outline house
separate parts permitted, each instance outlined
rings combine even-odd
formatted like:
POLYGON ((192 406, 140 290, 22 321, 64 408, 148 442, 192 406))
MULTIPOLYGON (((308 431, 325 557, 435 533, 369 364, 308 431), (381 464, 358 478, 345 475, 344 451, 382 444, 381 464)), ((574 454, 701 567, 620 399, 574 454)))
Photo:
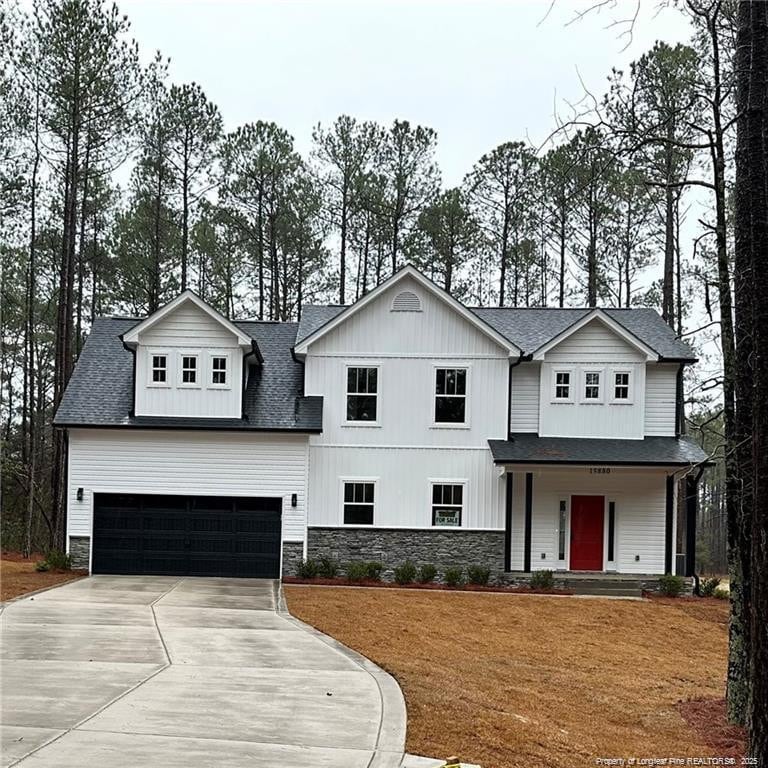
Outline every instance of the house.
POLYGON ((54 420, 68 435, 67 543, 74 562, 97 572, 275 577, 293 573, 302 557, 329 554, 342 562, 380 559, 388 569, 407 559, 439 566, 486 564, 499 579, 540 569, 650 575, 694 568, 696 483, 707 456, 683 435, 677 405, 684 367, 696 359, 652 309, 564 309, 466 308, 412 267, 405 267, 352 306, 304 306, 300 323, 229 321, 189 290, 147 318, 104 318, 96 320, 54 420), (677 514, 685 514, 685 547, 676 546, 677 514))

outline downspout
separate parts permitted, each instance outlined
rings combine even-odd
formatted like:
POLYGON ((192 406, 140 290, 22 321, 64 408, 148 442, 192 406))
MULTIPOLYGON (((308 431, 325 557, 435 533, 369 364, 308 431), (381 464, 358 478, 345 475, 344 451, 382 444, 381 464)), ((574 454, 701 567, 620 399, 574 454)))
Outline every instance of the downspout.
POLYGON ((131 408, 128 415, 133 418, 136 412, 136 368, 137 364, 136 355, 136 348, 131 348, 123 339, 121 334, 120 339, 125 350, 129 351, 132 355, 133 359, 132 392, 131 397, 131 408))
POLYGON ((252 338, 252 345, 250 350, 243 355, 242 364, 242 376, 241 399, 241 416, 242 420, 247 421, 247 416, 245 410, 245 396, 248 378, 248 366, 247 362, 249 358, 253 356, 259 364, 263 364, 264 361, 257 344, 252 338))
POLYGON ((523 362, 531 359, 531 355, 527 355, 521 351, 517 360, 509 364, 508 377, 508 390, 507 413, 506 424, 507 422, 507 440, 512 440, 511 419, 512 382, 512 372, 514 368, 518 366, 523 362))

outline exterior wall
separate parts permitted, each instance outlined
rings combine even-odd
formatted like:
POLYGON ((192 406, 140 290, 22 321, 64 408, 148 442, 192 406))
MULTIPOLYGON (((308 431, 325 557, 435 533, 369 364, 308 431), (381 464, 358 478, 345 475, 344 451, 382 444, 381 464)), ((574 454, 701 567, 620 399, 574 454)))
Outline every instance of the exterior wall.
POLYGON ((540 377, 541 364, 532 362, 524 362, 512 369, 511 378, 510 432, 522 432, 537 433, 539 428, 540 377))
POLYGON ((241 411, 243 354, 234 335, 194 305, 188 303, 182 305, 141 335, 136 352, 136 415, 169 416, 240 417, 241 411), (181 371, 181 357, 185 354, 198 354, 198 382, 196 386, 180 385, 181 371), (227 387, 211 386, 211 354, 222 354, 228 356, 227 387), (167 354, 168 360, 168 374, 166 386, 151 383, 151 354, 167 354))
POLYGON ((678 364, 648 364, 646 374, 646 401, 644 427, 645 434, 649 436, 674 436, 676 432, 676 407, 677 377, 679 368, 678 364))
POLYGON ((304 542, 283 542, 282 551, 282 576, 296 576, 298 567, 304 556, 304 542))
POLYGON ((353 561, 378 561, 384 564, 383 578, 391 578, 394 568, 409 559, 417 565, 433 564, 441 574, 448 567, 467 567, 474 564, 483 565, 491 569, 492 577, 503 578, 504 531, 448 531, 444 529, 435 529, 428 531, 379 528, 318 528, 310 527, 308 531, 308 556, 314 558, 327 555, 344 564, 353 561))
POLYGON ((599 320, 593 320, 552 348, 545 356, 546 361, 559 363, 577 361, 592 363, 615 362, 641 362, 645 361, 645 356, 599 320))
POLYGON ((68 535, 70 551, 76 545, 75 538, 92 536, 93 493, 106 492, 182 495, 217 495, 251 497, 283 497, 282 540, 303 543, 305 537, 308 447, 306 435, 258 434, 252 433, 109 429, 71 429, 69 435, 68 535), (77 487, 83 487, 83 501, 76 501, 77 487), (297 493, 297 507, 291 507, 291 496, 297 493))
MULTIPOLYGON (((607 474, 590 474, 590 466, 570 469, 534 471, 533 486, 531 569, 568 570, 570 529, 566 529, 566 561, 558 561, 559 501, 566 499, 569 516, 571 494, 600 495, 605 497, 606 507, 604 535, 604 569, 629 574, 662 574, 665 567, 666 473, 662 470, 642 470, 614 468, 607 474), (615 501, 615 523, 614 562, 607 562, 607 503, 615 501)), ((525 503, 525 472, 514 472, 514 480, 511 570, 523 570, 523 552, 525 503)))

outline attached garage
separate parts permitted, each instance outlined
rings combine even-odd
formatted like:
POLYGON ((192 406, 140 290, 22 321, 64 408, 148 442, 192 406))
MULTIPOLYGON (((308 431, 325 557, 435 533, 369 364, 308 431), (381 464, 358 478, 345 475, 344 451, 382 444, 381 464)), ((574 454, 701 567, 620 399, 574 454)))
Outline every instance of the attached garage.
POLYGON ((253 498, 95 493, 94 498, 92 572, 98 574, 134 574, 279 578, 280 564, 282 498, 253 498))

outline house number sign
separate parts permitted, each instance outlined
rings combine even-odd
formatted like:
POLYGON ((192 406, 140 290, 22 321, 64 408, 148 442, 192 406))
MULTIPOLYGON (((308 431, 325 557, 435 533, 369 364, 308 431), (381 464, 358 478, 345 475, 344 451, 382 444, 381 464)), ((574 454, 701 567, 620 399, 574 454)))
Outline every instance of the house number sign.
POLYGON ((611 474, 611 467, 589 467, 589 474, 611 474))

